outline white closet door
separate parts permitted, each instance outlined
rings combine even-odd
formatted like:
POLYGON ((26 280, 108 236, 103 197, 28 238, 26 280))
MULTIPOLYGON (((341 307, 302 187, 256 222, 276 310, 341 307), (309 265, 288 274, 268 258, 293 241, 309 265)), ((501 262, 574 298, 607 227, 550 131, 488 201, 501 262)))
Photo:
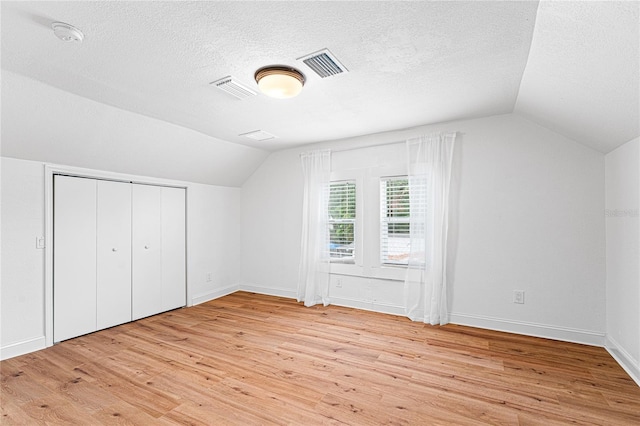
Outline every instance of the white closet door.
POLYGON ((132 316, 134 320, 162 312, 162 294, 161 290, 162 280, 161 224, 162 188, 155 186, 132 184, 132 190, 133 194, 132 229, 133 236, 132 241, 133 267, 132 280, 132 316))
POLYGON ((131 306, 131 185, 127 183, 106 181, 97 181, 97 188, 97 329, 103 329, 131 321, 132 317, 131 306))
POLYGON ((162 312, 184 306, 186 302, 186 257, 185 243, 186 239, 185 220, 185 190, 181 188, 162 187, 162 215, 161 219, 162 225, 162 312))
POLYGON ((96 330, 96 181, 92 179, 75 178, 63 176, 54 176, 54 259, 53 290, 54 306, 54 342, 60 341, 88 333, 96 330))

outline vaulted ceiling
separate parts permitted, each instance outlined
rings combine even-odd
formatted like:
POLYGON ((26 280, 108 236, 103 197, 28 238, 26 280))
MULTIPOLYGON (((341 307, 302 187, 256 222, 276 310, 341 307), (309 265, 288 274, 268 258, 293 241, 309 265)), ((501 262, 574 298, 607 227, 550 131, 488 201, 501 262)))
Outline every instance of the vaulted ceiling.
POLYGON ((639 135, 639 2, 479 2, 319 2, 56 2, 2 2, 2 68, 86 98, 181 126, 224 141, 270 150, 302 144, 441 122, 515 112, 597 150, 607 152, 639 135), (253 75, 258 68, 276 63, 298 68, 308 77, 303 91, 296 99, 276 100, 260 94, 240 101, 209 84, 228 75, 257 91, 253 75), (328 47, 349 71, 323 80, 297 58, 328 47), (81 28, 86 38, 82 44, 62 43, 52 34, 51 23, 57 20, 81 28), (267 131, 277 137, 260 143, 239 135, 256 130, 267 131))

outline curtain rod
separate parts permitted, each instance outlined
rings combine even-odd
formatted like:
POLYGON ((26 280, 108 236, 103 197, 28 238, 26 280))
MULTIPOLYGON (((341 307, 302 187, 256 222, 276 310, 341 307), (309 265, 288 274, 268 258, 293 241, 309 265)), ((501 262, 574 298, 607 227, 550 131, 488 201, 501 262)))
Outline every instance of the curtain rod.
POLYGON ((337 152, 345 152, 354 150, 371 148, 387 146, 406 143, 406 139, 402 141, 388 142, 384 143, 361 146, 348 148, 338 149, 334 149, 328 148, 332 153, 337 152))
POLYGON ((333 154, 334 153, 345 152, 362 149, 373 148, 377 147, 388 146, 398 144, 402 144, 406 143, 406 139, 405 141, 401 141, 391 142, 362 146, 347 148, 340 149, 336 149, 325 147, 301 152, 299 155, 302 156, 307 154, 313 151, 329 151, 333 154))

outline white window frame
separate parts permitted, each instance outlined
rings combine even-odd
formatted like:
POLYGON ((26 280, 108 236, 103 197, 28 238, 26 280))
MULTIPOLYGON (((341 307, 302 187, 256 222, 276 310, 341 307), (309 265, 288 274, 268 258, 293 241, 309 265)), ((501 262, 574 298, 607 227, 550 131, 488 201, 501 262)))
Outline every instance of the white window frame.
POLYGON ((382 264, 380 260, 380 179, 385 177, 400 176, 406 176, 408 171, 405 164, 386 167, 378 167, 336 171, 331 172, 331 182, 356 181, 356 216, 354 245, 355 249, 355 262, 351 264, 332 262, 330 266, 331 274, 357 276, 367 278, 374 278, 398 281, 403 281, 405 277, 406 265, 382 264))
MULTIPOLYGON (((330 215, 329 221, 330 227, 341 224, 348 223, 353 223, 353 229, 354 233, 352 242, 354 246, 354 256, 348 257, 336 257, 330 256, 330 262, 334 263, 351 264, 355 264, 355 255, 357 255, 357 247, 355 247, 355 242, 358 235, 356 231, 357 205, 354 205, 354 215, 353 219, 332 219, 330 215)), ((330 186, 348 184, 353 184, 354 188, 354 198, 357 204, 357 182, 352 179, 348 180, 333 180, 330 182, 330 186)), ((331 191, 330 189, 329 204, 329 211, 331 211, 331 191)))
POLYGON ((363 225, 363 189, 364 183, 362 174, 354 170, 347 171, 336 171, 332 172, 330 177, 331 183, 338 182, 351 181, 355 182, 356 188, 356 217, 354 231, 354 248, 355 254, 353 263, 348 263, 330 262, 330 270, 332 274, 363 276, 364 272, 363 267, 364 260, 363 225))
POLYGON ((408 176, 406 164, 384 167, 379 167, 371 169, 368 184, 370 194, 367 209, 373 213, 368 215, 369 223, 368 235, 372 235, 374 239, 369 246, 369 257, 371 266, 369 272, 369 277, 384 279, 401 281, 405 279, 406 264, 385 264, 381 262, 380 219, 380 180, 389 177, 408 176))
MULTIPOLYGON (((390 182, 402 180, 406 180, 408 182, 408 175, 400 175, 398 176, 387 176, 379 178, 379 188, 380 198, 385 197, 385 199, 380 199, 379 208, 380 213, 379 220, 379 237, 381 244, 379 255, 381 265, 406 267, 408 264, 408 255, 406 261, 400 262, 395 262, 391 260, 384 261, 383 256, 383 227, 386 222, 388 234, 388 226, 393 223, 398 224, 402 224, 406 223, 410 228, 411 221, 409 200, 407 199, 406 209, 409 214, 409 216, 388 218, 385 222, 383 212, 388 213, 388 208, 389 206, 386 192, 383 196, 383 182, 390 182)), ((409 235, 407 233, 406 238, 408 239, 407 243, 410 245, 411 240, 409 235)), ((387 233, 387 244, 389 244, 391 239, 387 233)), ((407 184, 407 191, 408 189, 408 183, 407 184)))

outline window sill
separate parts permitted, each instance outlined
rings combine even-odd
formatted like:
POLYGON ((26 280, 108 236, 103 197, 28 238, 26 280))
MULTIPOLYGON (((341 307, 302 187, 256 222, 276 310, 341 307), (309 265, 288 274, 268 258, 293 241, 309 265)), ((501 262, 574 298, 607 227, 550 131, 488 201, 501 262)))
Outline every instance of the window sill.
POLYGON ((343 264, 331 263, 330 274, 340 275, 355 276, 365 278, 371 278, 398 281, 404 281, 406 273, 406 266, 402 265, 394 266, 389 265, 367 268, 359 265, 351 264, 343 264))

